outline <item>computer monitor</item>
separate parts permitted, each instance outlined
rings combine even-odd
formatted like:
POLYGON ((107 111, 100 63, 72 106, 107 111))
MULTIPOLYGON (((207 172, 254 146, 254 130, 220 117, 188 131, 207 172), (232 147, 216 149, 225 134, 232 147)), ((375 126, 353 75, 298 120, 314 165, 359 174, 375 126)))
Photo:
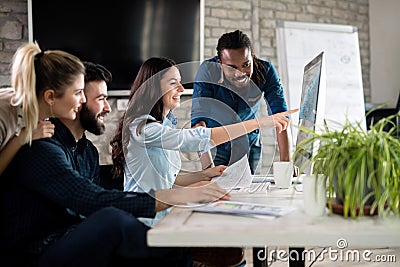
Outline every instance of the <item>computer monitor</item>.
POLYGON ((293 160, 295 165, 299 167, 302 173, 307 174, 312 174, 312 166, 310 159, 314 153, 318 150, 318 143, 313 143, 311 148, 303 149, 301 147, 301 142, 310 137, 309 134, 302 130, 300 127, 304 127, 315 131, 319 133, 324 125, 324 120, 326 96, 326 76, 324 52, 322 52, 304 66, 301 100, 299 115, 299 119, 296 143, 296 151, 301 153, 295 153, 293 160))

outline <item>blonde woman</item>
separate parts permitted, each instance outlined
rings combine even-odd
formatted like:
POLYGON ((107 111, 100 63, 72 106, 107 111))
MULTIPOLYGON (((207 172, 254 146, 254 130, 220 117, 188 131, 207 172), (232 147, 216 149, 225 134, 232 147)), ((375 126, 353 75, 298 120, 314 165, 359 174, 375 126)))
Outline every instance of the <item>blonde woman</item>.
POLYGON ((0 175, 2 174, 20 148, 25 144, 30 144, 33 140, 41 138, 50 138, 54 133, 54 125, 46 119, 50 117, 58 117, 70 119, 75 118, 80 106, 85 100, 82 90, 84 83, 83 79, 85 71, 84 66, 78 58, 70 54, 63 51, 57 50, 42 51, 37 43, 25 43, 18 48, 13 57, 11 78, 12 88, 6 88, 0 89, 0 175), (77 89, 72 92, 72 98, 64 97, 66 92, 65 88, 72 85, 76 83, 77 89))

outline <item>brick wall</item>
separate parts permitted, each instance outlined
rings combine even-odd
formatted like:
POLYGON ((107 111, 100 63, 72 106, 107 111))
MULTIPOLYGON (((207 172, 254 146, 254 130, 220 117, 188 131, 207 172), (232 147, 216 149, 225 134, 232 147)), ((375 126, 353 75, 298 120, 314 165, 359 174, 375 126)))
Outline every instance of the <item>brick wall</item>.
MULTIPOLYGON (((368 0, 205 0, 204 57, 208 58, 216 54, 216 43, 221 34, 230 30, 240 29, 247 33, 252 40, 255 52, 260 58, 272 61, 279 71, 277 60, 276 37, 275 30, 277 21, 282 20, 351 25, 358 28, 365 100, 370 102, 370 64, 368 0)), ((27 0, 1 0, 0 5, 0 86, 9 85, 10 74, 9 65, 13 54, 18 46, 28 40, 27 21, 27 0)), ((111 105, 114 111, 106 119, 108 133, 100 137, 89 135, 99 149, 101 157, 101 164, 111 163, 109 144, 110 137, 114 134, 117 121, 121 114, 117 109, 116 99, 110 99, 111 105)), ((264 160, 263 162, 264 170, 268 168, 272 159, 277 158, 277 153, 273 131, 265 131, 263 142, 265 146, 263 153, 264 160)), ((185 96, 183 100, 182 107, 176 111, 181 126, 187 126, 190 114, 190 96, 185 96)), ((199 166, 195 155, 191 154, 184 155, 183 170, 197 169, 199 166)))

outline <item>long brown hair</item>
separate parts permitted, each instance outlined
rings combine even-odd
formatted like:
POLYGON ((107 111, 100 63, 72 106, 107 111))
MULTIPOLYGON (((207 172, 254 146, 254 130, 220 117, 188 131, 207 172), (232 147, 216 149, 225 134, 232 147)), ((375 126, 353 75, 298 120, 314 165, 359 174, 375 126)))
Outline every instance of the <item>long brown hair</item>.
POLYGON ((174 61, 168 58, 160 57, 152 57, 145 61, 140 68, 136 77, 132 85, 127 109, 119 120, 118 127, 115 135, 110 142, 112 149, 113 171, 113 178, 121 177, 124 173, 124 167, 125 161, 124 148, 126 148, 129 142, 129 125, 134 119, 144 115, 150 115, 156 119, 154 120, 143 120, 137 128, 136 134, 140 134, 141 127, 142 127, 147 123, 157 121, 161 122, 163 118, 163 112, 164 106, 162 100, 162 94, 160 84, 160 78, 169 68, 177 65, 174 61))

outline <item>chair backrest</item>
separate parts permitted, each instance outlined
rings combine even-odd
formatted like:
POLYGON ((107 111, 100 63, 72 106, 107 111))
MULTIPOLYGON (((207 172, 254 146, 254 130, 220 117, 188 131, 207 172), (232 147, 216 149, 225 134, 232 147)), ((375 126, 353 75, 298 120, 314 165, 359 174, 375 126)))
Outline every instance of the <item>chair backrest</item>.
POLYGON ((123 177, 118 177, 113 179, 113 174, 112 169, 113 165, 109 164, 111 165, 100 165, 100 185, 105 188, 108 189, 114 189, 123 190, 123 177))

